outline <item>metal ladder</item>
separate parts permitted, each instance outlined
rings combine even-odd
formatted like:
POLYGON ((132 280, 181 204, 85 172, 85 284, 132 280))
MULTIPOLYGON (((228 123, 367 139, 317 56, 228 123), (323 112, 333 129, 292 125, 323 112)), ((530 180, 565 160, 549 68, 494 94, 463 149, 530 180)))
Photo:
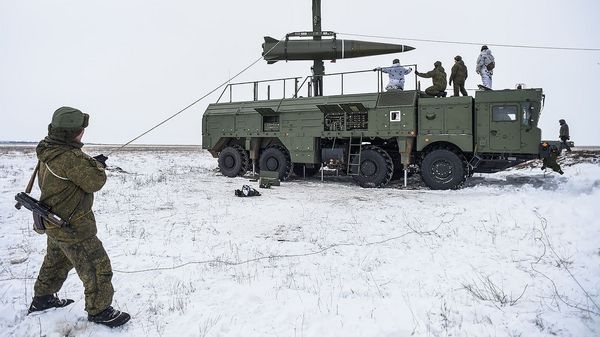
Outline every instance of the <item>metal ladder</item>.
POLYGON ((362 149, 362 143, 363 137, 361 133, 358 143, 353 142, 354 138, 350 138, 348 158, 347 175, 351 176, 355 176, 360 174, 361 155, 362 149), (352 162, 355 157, 357 159, 355 163, 352 162))

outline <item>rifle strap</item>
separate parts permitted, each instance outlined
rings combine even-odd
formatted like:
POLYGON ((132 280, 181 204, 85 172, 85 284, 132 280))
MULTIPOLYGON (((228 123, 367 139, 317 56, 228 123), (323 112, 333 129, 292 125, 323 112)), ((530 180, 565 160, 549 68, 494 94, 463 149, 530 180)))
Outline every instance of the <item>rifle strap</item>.
POLYGON ((38 170, 39 170, 40 163, 38 160, 38 162, 31 177, 27 186, 25 190, 25 193, 29 194, 31 191, 33 187, 34 182, 36 178, 38 170))

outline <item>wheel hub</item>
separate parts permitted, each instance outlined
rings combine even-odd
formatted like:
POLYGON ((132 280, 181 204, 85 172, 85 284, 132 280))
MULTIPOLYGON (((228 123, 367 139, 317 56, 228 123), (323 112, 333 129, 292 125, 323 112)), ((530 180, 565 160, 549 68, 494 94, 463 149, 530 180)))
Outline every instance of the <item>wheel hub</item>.
POLYGON ((279 165, 279 163, 277 159, 273 157, 271 157, 266 160, 266 166, 269 171, 275 171, 278 169, 279 165))
POLYGON ((432 174, 436 179, 441 180, 452 178, 453 174, 453 167, 451 163, 447 161, 443 160, 439 160, 434 163, 433 163, 431 171, 432 171, 432 174))
POLYGON ((223 161, 223 163, 225 167, 230 169, 234 167, 235 163, 235 158, 234 160, 233 156, 226 156, 223 161))
POLYGON ((366 160, 361 163, 360 169, 362 175, 369 177, 374 175, 377 171, 377 167, 375 163, 369 160, 366 160))

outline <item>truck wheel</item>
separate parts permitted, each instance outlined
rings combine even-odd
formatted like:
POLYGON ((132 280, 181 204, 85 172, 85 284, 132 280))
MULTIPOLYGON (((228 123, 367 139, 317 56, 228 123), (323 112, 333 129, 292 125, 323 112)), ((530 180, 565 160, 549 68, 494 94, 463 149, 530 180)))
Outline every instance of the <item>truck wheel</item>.
POLYGON ((456 153, 446 149, 437 149, 427 153, 421 164, 421 175, 423 180, 427 186, 434 190, 456 189, 466 180, 466 173, 463 161, 456 153))
POLYGON ((220 170, 223 175, 230 177, 242 176, 246 173, 248 166, 249 161, 247 152, 242 148, 238 145, 233 145, 225 148, 219 153, 218 164, 220 170))
POLYGON ((296 176, 303 178, 305 173, 307 177, 311 177, 315 175, 320 169, 320 167, 303 167, 306 165, 302 164, 294 164, 293 167, 293 171, 296 176))
POLYGON ((292 171, 292 165, 289 153, 284 147, 276 145, 268 148, 261 154, 259 161, 259 167, 261 171, 274 171, 279 172, 279 179, 282 181, 286 180, 290 175, 292 171))
POLYGON ((362 187, 366 188, 379 187, 383 187, 387 185, 392 178, 394 167, 392 159, 387 152, 380 148, 375 146, 368 146, 363 149, 361 153, 360 164, 358 175, 353 176, 354 180, 362 187))

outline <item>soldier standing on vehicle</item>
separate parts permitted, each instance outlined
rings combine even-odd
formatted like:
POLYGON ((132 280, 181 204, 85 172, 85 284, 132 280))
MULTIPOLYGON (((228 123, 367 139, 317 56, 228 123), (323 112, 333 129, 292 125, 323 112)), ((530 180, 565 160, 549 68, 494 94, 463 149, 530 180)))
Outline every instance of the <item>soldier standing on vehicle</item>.
POLYGON ((387 73, 389 76, 389 82, 387 86, 386 85, 386 90, 404 90, 405 79, 405 75, 409 74, 412 70, 412 68, 405 68, 400 65, 399 59, 393 59, 393 65, 389 67, 378 68, 372 69, 375 71, 380 70, 384 73, 387 73))
POLYGON ((468 94, 465 88, 465 82, 468 75, 468 71, 461 56, 458 55, 454 57, 455 63, 452 68, 450 77, 449 81, 449 85, 453 85, 451 84, 454 83, 453 89, 454 93, 454 96, 459 96, 459 90, 463 96, 467 96, 468 94))
POLYGON ((485 90, 492 90, 492 80, 493 70, 495 67, 495 60, 492 54, 490 49, 484 44, 481 48, 481 52, 477 60, 476 70, 477 74, 480 74, 482 79, 482 84, 481 88, 485 90))
POLYGON ((438 97, 445 97, 446 95, 447 79, 445 71, 440 61, 436 61, 434 64, 434 69, 426 73, 421 73, 415 70, 415 74, 420 77, 427 78, 432 78, 433 85, 427 88, 424 92, 428 95, 438 97))
POLYGON ((568 143, 566 142, 570 139, 569 132, 569 127, 565 120, 560 118, 559 122, 560 126, 559 137, 561 140, 560 147, 560 151, 562 151, 562 149, 566 149, 568 153, 572 151, 568 143))
POLYGON ((125 324, 130 318, 129 314, 111 308, 114 291, 111 281, 113 274, 109 258, 101 242, 97 237, 97 227, 92 209, 93 201, 93 194, 102 188, 107 179, 105 171, 107 157, 102 155, 91 158, 81 150, 82 146, 81 140, 89 120, 89 115, 71 107, 62 107, 54 112, 51 123, 48 127, 48 136, 38 144, 36 151, 39 162, 38 181, 41 192, 40 201, 51 207, 53 213, 70 223, 67 227, 59 227, 45 221, 47 240, 47 251, 34 286, 34 296, 28 313, 66 306, 74 302, 70 299, 60 299, 55 295, 61 288, 67 277, 70 270, 74 268, 83 283, 85 291, 85 307, 89 321, 113 327, 125 324))

